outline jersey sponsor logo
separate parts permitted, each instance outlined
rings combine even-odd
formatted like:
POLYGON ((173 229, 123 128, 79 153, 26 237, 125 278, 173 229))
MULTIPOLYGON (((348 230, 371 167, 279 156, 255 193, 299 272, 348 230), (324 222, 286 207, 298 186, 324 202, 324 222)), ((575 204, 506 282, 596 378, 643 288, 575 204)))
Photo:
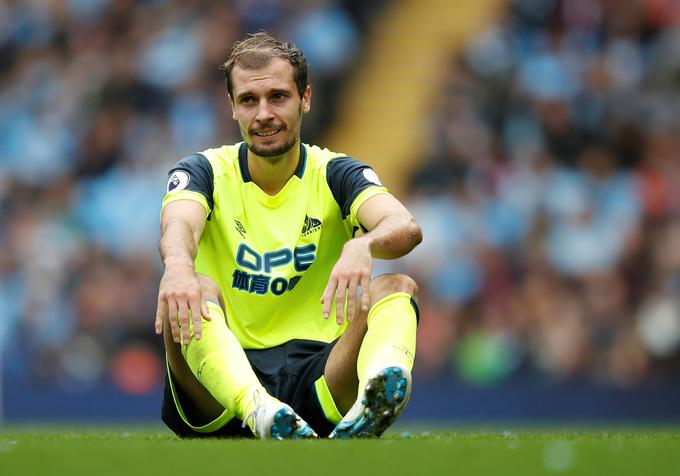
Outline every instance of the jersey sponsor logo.
POLYGON ((265 295, 270 292, 278 297, 287 291, 292 291, 302 277, 301 275, 291 277, 290 279, 279 277, 273 279, 269 275, 249 273, 242 270, 235 269, 232 275, 232 288, 244 291, 253 294, 265 295))
POLYGON ((181 190, 186 188, 190 181, 190 177, 187 172, 180 170, 176 170, 171 176, 168 181, 167 186, 167 193, 177 190, 181 190))
POLYGON ((363 172, 364 178, 370 182, 375 184, 379 186, 383 186, 378 176, 375 171, 370 168, 367 168, 363 170, 363 172))
POLYGON ((304 221, 301 233, 303 237, 321 229, 322 224, 321 220, 314 218, 305 215, 305 221, 304 221))
POLYGON ((264 270, 265 273, 271 273, 274 268, 283 266, 293 261, 295 270, 299 272, 306 271, 315 260, 316 245, 312 244, 304 246, 297 247, 293 250, 286 248, 271 252, 267 252, 262 255, 244 243, 241 243, 236 254, 236 263, 243 268, 258 272, 264 270))
POLYGON ((304 272, 312 265, 316 257, 316 245, 312 244, 291 249, 286 248, 261 254, 244 243, 240 243, 236 256, 236 263, 243 269, 235 269, 232 275, 232 288, 253 294, 264 295, 270 292, 278 297, 287 291, 292 291, 301 279, 302 275, 293 276, 288 279, 283 277, 272 278, 270 274, 274 269, 292 263, 296 272, 304 272))

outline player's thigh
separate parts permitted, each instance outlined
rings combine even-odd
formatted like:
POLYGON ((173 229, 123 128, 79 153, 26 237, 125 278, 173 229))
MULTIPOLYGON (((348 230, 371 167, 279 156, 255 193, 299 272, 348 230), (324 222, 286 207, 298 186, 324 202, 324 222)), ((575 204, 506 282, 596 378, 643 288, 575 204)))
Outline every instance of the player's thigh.
MULTIPOLYGON (((357 396, 358 386, 358 378, 356 366, 359 352, 365 335, 367 331, 367 312, 361 311, 357 305, 358 312, 354 319, 349 325, 332 350, 326 363, 324 374, 326 382, 339 410, 343 413, 353 404, 357 396)), ((417 286, 413 279, 406 275, 400 274, 385 274, 372 279, 370 289, 370 308, 382 299, 394 293, 405 292, 415 298, 417 293, 417 286)))

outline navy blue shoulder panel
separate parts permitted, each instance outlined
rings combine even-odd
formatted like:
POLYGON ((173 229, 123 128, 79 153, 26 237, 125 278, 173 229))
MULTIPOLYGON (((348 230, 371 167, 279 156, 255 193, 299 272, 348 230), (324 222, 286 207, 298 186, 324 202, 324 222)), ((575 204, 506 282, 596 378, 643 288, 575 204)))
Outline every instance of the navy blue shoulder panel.
POLYGON ((349 215, 352 203, 362 191, 371 186, 380 185, 367 179, 364 173, 365 170, 372 170, 368 165, 349 157, 338 157, 328 161, 326 178, 329 187, 342 212, 342 218, 344 219, 349 215))
POLYGON ((212 167, 207 158, 202 154, 197 153, 184 158, 179 161, 170 169, 167 193, 179 188, 200 193, 206 198, 209 207, 212 211, 213 205, 214 177, 212 167))

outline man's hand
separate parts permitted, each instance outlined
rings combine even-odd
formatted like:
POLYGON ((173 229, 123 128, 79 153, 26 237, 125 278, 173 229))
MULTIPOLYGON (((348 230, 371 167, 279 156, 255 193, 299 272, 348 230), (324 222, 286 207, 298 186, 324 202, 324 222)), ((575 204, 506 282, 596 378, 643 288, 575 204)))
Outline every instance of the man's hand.
POLYGON ((360 285, 362 292, 361 310, 367 311, 369 307, 369 292, 372 263, 372 259, 369 241, 362 238, 356 238, 349 241, 344 245, 342 253, 331 273, 324 294, 321 299, 323 306, 323 316, 326 320, 330 314, 331 305, 334 298, 336 303, 336 320, 338 325, 343 324, 345 307, 345 299, 347 299, 347 318, 350 323, 354 318, 357 289, 360 285))
POLYGON ((167 317, 169 321, 174 342, 188 345, 190 341, 189 311, 193 324, 193 334, 196 339, 200 339, 202 329, 201 320, 202 316, 207 320, 211 320, 206 301, 202 295, 200 282, 194 271, 192 266, 182 265, 167 266, 160 283, 158 303, 155 324, 155 330, 157 334, 162 334, 163 322, 167 317))

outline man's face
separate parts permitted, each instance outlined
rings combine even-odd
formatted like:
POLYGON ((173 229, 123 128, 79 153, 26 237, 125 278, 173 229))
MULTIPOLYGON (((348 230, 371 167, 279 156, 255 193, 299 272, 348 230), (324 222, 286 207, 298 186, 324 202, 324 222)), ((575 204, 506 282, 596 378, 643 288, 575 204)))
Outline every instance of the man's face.
POLYGON ((310 110, 311 89, 308 85, 301 99, 294 81, 293 66, 281 58, 274 58, 265 67, 258 69, 244 69, 236 65, 232 71, 232 94, 231 99, 233 118, 238 122, 242 137, 251 152, 262 157, 275 157, 283 155, 291 149, 299 139, 302 115, 310 110))

